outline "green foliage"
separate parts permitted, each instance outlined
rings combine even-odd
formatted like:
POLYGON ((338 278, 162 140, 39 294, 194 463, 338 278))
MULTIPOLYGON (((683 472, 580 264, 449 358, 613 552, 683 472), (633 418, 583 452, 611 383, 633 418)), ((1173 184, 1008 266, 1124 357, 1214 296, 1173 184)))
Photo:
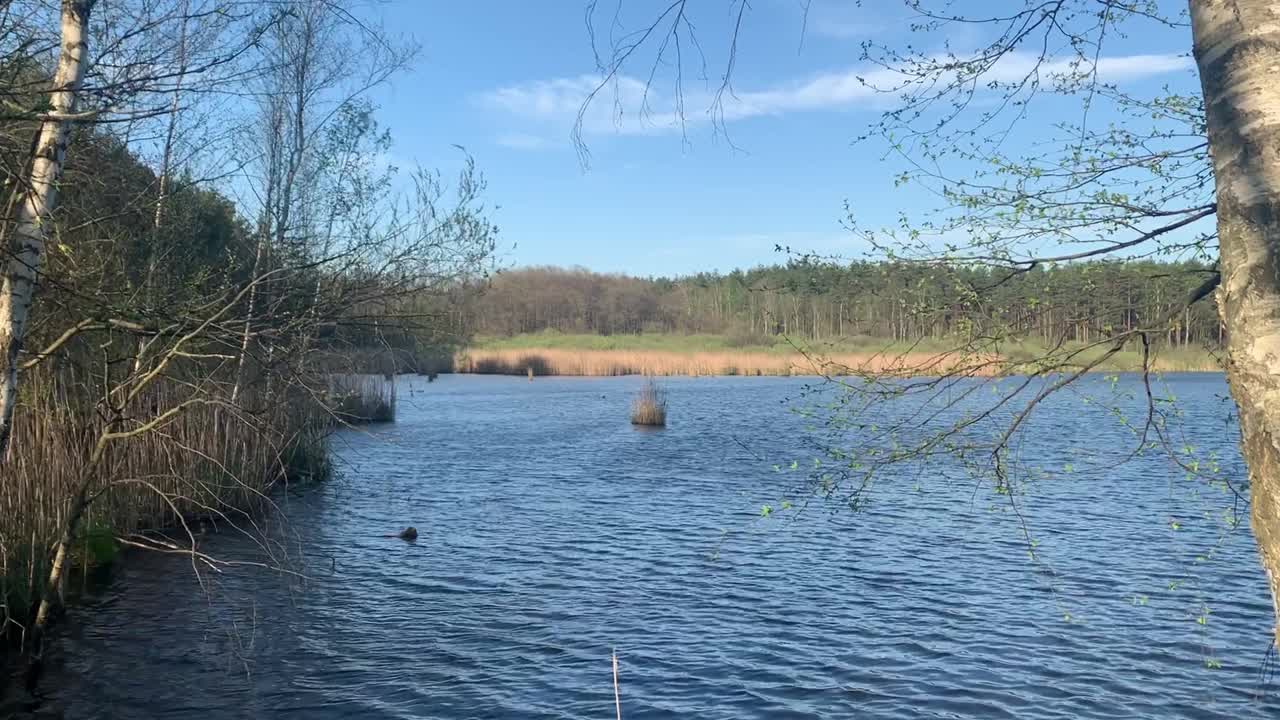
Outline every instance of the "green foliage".
POLYGON ((79 545, 83 552, 82 562, 89 567, 105 566, 115 561, 120 549, 115 537, 114 530, 107 524, 95 523, 84 527, 79 545))
MULTIPOLYGON (((543 329, 539 331, 511 336, 477 336, 470 345, 478 349, 509 350, 544 349, 655 351, 688 352, 727 350, 731 347, 724 336, 710 334, 640 333, 636 334, 602 335, 586 333, 566 333, 551 329, 543 329)), ((766 352, 783 351, 783 347, 770 344, 747 348, 740 348, 766 352)))

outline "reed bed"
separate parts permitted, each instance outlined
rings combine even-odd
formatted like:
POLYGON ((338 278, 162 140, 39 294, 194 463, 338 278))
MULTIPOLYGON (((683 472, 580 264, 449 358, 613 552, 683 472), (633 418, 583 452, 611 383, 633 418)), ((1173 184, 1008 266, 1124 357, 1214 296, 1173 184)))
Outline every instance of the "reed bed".
MULTIPOLYGON (((863 374, 890 376, 931 376, 958 374, 979 377, 1026 374, 1052 364, 1062 373, 1102 356, 1104 345, 1080 350, 1068 347, 1050 351, 1010 344, 1008 353, 973 352, 950 349, 881 349, 821 351, 813 353, 744 350, 688 351, 645 349, 477 348, 458 353, 454 360, 454 372, 480 374, 594 376, 642 375, 663 376, 708 376, 741 375, 755 376, 818 375, 836 376, 863 374)), ((1148 357, 1149 369, 1156 372, 1217 372, 1222 369, 1218 358, 1208 353, 1161 350, 1148 357)), ((1093 369, 1098 372, 1139 371, 1145 361, 1137 350, 1124 350, 1093 369)))
POLYGON ((642 426, 662 427, 666 425, 667 407, 667 399, 665 391, 650 377, 633 400, 631 411, 631 424, 642 426))
POLYGON ((335 418, 342 423, 355 424, 389 422, 395 420, 396 396, 396 386, 394 376, 389 374, 384 376, 368 375, 333 375, 329 377, 327 402, 335 418))
MULTIPOLYGON (((297 387, 262 395, 248 408, 230 406, 220 388, 206 388, 201 394, 210 401, 191 404, 155 430, 109 443, 101 461, 91 470, 88 462, 103 426, 91 407, 93 396, 83 385, 43 373, 24 377, 21 401, 16 412, 10 451, 0 478, 0 634, 22 642, 44 589, 53 549, 65 527, 79 485, 89 476, 95 498, 82 517, 69 553, 72 569, 63 580, 87 577, 88 569, 111 562, 123 546, 142 546, 169 551, 189 545, 188 529, 214 525, 262 538, 260 522, 272 505, 276 488, 290 481, 322 480, 330 474, 326 440, 334 425, 334 409, 316 401, 316 393, 297 387)), ((139 415, 147 419, 192 397, 191 384, 159 381, 137 402, 139 415)), ((394 393, 376 376, 346 388, 375 395, 354 404, 394 412, 394 393)))
POLYGON ((598 376, 642 375, 663 376, 712 376, 735 375, 762 376, 815 375, 844 375, 860 372, 886 374, 902 373, 911 368, 925 369, 935 374, 971 368, 978 374, 995 374, 994 369, 986 370, 980 360, 929 352, 843 352, 810 357, 800 353, 736 352, 732 351, 692 352, 630 350, 579 350, 550 348, 529 350, 507 349, 472 349, 459 354, 455 360, 455 372, 480 374, 598 376))

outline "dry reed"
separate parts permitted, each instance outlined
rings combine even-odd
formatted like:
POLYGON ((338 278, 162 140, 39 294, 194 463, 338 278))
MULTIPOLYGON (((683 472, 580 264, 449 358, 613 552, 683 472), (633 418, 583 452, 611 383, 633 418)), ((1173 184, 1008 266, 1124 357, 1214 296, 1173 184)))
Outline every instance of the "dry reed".
POLYGON ((667 400, 665 391, 659 387, 651 377, 633 400, 631 411, 631 423, 635 425, 660 427, 666 425, 667 405, 667 400))
MULTIPOLYGON (((96 497, 81 520, 69 555, 75 571, 65 577, 83 577, 88 568, 110 562, 123 546, 143 546, 169 551, 189 543, 189 534, 205 523, 256 534, 262 513, 272 507, 275 487, 291 480, 322 480, 329 472, 326 438, 333 424, 333 409, 316 402, 316 395, 298 387, 265 398, 253 408, 234 408, 216 387, 203 391, 209 402, 193 403, 154 430, 110 443, 101 462, 90 468, 89 459, 104 425, 92 408, 94 397, 84 384, 43 371, 26 375, 0 484, 0 635, 22 640, 42 594, 53 549, 65 526, 77 487, 90 477, 96 497)), ((191 384, 161 380, 136 401, 142 414, 174 407, 191 397, 191 384)), ((375 387, 376 377, 361 388, 377 392, 378 400, 362 402, 378 406, 388 393, 375 387)))
POLYGON ((357 424, 392 421, 395 417, 396 387, 394 375, 352 375, 342 374, 329 376, 328 403, 334 415, 339 421, 349 424, 357 424))
MULTIPOLYGON (((841 376, 863 374, 897 377, 955 375, 986 377, 1042 371, 1045 366, 1052 366, 1061 373, 1086 364, 1107 348, 1100 345, 1088 352, 1067 348, 1035 352, 1016 348, 1006 356, 957 348, 953 350, 899 350, 895 349, 804 353, 799 352, 719 351, 685 352, 670 350, 600 350, 553 348, 515 349, 470 349, 455 355, 453 371, 476 374, 594 376, 648 375, 653 376, 841 376)), ((1165 352, 1152 355, 1149 369, 1158 372, 1218 371, 1222 368, 1216 358, 1165 352)), ((1142 368, 1142 357, 1131 352, 1095 369, 1100 372, 1114 372, 1118 367, 1137 370, 1142 368)))
POLYGON ((644 375, 661 376, 710 376, 733 375, 765 376, 812 375, 843 375, 859 372, 894 374, 913 368, 926 369, 935 374, 962 369, 974 364, 976 360, 925 352, 887 353, 865 352, 856 353, 846 352, 813 357, 798 353, 735 352, 728 351, 686 353, 671 351, 536 349, 530 350, 474 349, 459 354, 455 360, 455 372, 518 375, 530 370, 537 375, 594 376, 644 375))

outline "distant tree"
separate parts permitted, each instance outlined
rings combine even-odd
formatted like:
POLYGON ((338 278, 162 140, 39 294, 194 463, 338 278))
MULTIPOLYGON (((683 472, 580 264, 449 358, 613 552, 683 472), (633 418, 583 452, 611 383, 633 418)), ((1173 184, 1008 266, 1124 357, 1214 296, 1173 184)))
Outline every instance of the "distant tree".
POLYGON ((816 345, 862 343, 869 339, 909 343, 947 341, 983 334, 1011 342, 1022 337, 1040 345, 1060 341, 1073 350, 1089 347, 1118 328, 1132 329, 1134 318, 1183 310, 1165 332, 1149 339, 1157 347, 1218 348, 1219 321, 1211 303, 1185 308, 1179 303, 1212 269, 1207 263, 1110 260, 1048 265, 1007 277, 1003 270, 981 267, 950 268, 899 261, 838 263, 815 259, 798 259, 786 265, 764 266, 723 275, 704 273, 687 277, 644 279, 555 268, 514 268, 495 277, 485 293, 468 307, 468 322, 479 334, 500 336, 549 330, 598 334, 657 332, 722 334, 764 342, 783 341, 782 335, 816 345), (973 287, 998 286, 983 294, 981 306, 970 302, 973 287))

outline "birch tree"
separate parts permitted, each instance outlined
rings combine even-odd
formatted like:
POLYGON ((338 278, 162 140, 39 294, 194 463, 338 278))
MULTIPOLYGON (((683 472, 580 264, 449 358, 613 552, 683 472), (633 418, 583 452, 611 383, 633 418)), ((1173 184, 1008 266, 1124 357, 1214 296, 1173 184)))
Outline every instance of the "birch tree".
POLYGON ((1280 5, 1270 0, 1193 0, 1190 4, 1194 52, 1203 88, 1207 132, 1214 173, 1221 283, 1217 293, 1220 311, 1227 333, 1227 375, 1240 417, 1241 446, 1249 468, 1253 528, 1269 580, 1277 621, 1274 641, 1280 647, 1280 83, 1280 5))
POLYGON ((79 96, 89 62, 88 43, 90 13, 97 0, 61 0, 59 54, 49 97, 49 109, 41 117, 38 137, 34 145, 27 178, 11 192, 20 193, 8 242, 6 270, 0 285, 0 363, 4 363, 0 388, 0 464, 7 453, 18 389, 18 355, 22 349, 38 277, 48 239, 51 214, 57 203, 58 187, 65 159, 70 128, 77 112, 79 96))
MULTIPOLYGON (((59 197, 64 164, 76 130, 89 127, 124 127, 163 115, 174 117, 183 84, 198 84, 203 93, 225 92, 233 78, 241 79, 237 63, 263 27, 270 26, 271 11, 261 15, 239 0, 193 7, 192 0, 128 1, 111 5, 109 18, 94 18, 97 0, 59 0, 56 29, 40 25, 54 20, 45 3, 34 0, 16 0, 4 5, 4 25, 0 40, 8 67, 24 68, 25 81, 6 87, 4 107, 5 117, 19 126, 35 125, 26 163, 10 170, 8 209, 5 228, 6 256, 0 303, 0 464, 7 455, 19 385, 20 361, 59 197), (188 30, 203 40, 200 54, 187 52, 188 30)), ((160 182, 167 187, 170 180, 166 171, 160 182)))

